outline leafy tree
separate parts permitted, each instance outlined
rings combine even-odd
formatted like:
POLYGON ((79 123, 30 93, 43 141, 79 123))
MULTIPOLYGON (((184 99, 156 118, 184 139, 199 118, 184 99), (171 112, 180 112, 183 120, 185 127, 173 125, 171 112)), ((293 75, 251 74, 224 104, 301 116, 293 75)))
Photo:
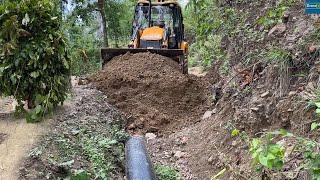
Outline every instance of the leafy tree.
POLYGON ((119 39, 121 39, 124 37, 129 37, 132 16, 134 12, 133 11, 134 3, 133 5, 134 0, 101 0, 93 1, 75 0, 70 1, 73 3, 75 7, 72 15, 79 18, 87 23, 94 19, 96 20, 100 18, 96 15, 98 13, 101 19, 100 23, 101 23, 102 30, 104 42, 104 46, 110 46, 110 39, 114 40, 117 47, 119 43, 119 39))
POLYGON ((63 22, 65 34, 66 34, 70 45, 70 51, 72 59, 71 68, 72 74, 79 75, 93 72, 99 68, 101 63, 100 56, 100 49, 105 46, 114 47, 126 46, 128 43, 131 30, 131 24, 134 6, 136 2, 135 0, 106 0, 99 5, 97 0, 93 1, 75 0, 69 0, 62 6, 67 7, 64 13, 64 22, 63 22), (104 9, 102 17, 100 9, 104 9), (106 26, 105 30, 102 28, 106 26), (104 15, 106 18, 102 18, 104 15))
POLYGON ((63 34, 60 29, 61 19, 61 13, 59 9, 59 2, 50 0, 26 0, 22 1, 5 1, 0 6, 0 93, 6 96, 14 96, 18 103, 18 111, 23 111, 24 101, 28 101, 28 107, 33 110, 27 114, 27 121, 32 122, 40 119, 43 115, 54 107, 61 103, 66 99, 69 88, 70 60, 66 49, 67 47, 63 34))

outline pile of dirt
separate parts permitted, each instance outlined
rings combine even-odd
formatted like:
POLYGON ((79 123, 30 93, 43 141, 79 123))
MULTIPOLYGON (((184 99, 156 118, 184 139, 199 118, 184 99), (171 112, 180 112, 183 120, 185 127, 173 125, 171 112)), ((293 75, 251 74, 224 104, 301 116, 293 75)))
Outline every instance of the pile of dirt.
POLYGON ((166 57, 155 54, 148 53, 130 54, 129 53, 122 56, 116 57, 105 66, 103 70, 90 79, 97 88, 107 94, 112 104, 114 104, 120 109, 131 117, 127 128, 136 132, 156 132, 160 130, 162 132, 170 132, 193 123, 199 120, 199 115, 201 115, 209 104, 207 86, 201 79, 195 76, 182 74, 177 63, 166 57))

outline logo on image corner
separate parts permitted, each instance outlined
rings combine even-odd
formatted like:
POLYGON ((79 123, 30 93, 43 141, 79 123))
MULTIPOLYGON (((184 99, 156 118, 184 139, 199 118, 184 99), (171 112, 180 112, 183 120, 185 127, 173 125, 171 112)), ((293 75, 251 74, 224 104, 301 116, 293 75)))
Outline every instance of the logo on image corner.
POLYGON ((320 14, 320 0, 306 0, 305 3, 305 10, 306 14, 320 14))

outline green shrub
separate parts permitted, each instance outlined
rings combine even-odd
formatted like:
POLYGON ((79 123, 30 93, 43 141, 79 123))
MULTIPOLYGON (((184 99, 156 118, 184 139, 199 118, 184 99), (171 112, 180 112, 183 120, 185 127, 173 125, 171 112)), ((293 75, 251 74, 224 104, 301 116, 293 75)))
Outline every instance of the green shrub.
MULTIPOLYGON (((274 172, 288 172, 288 169, 281 168, 291 162, 291 156, 295 156, 300 155, 302 157, 299 162, 299 170, 304 170, 308 172, 314 179, 320 179, 320 155, 319 151, 320 145, 318 142, 308 138, 297 136, 283 129, 277 130, 277 131, 265 133, 259 138, 250 139, 250 152, 252 156, 253 160, 253 167, 259 171, 263 173, 265 169, 271 170, 274 172), (289 150, 285 146, 281 145, 280 141, 285 142, 290 140, 292 148, 291 152, 288 157, 284 158, 284 154, 289 150), (277 139, 279 141, 274 141, 277 139)), ((291 178, 290 174, 292 170, 289 170, 288 178, 291 178)))
MULTIPOLYGON (((280 144, 272 142, 273 138, 273 134, 266 134, 266 135, 260 138, 253 138, 250 144, 250 151, 252 155, 254 165, 262 165, 262 167, 270 169, 276 169, 278 170, 282 168, 284 163, 284 155, 285 151, 283 147, 280 144)), ((261 170, 260 166, 256 169, 261 170)))
POLYGON ((155 168, 157 178, 160 180, 177 180, 179 178, 179 174, 178 171, 168 166, 158 165, 155 168))
POLYGON ((59 12, 59 7, 57 1, 47 0, 25 0, 23 1, 6 1, 0 5, 0 94, 7 96, 14 96, 19 104, 18 110, 23 111, 23 101, 27 101, 29 108, 34 109, 27 114, 27 121, 32 122, 39 120, 46 112, 65 100, 70 86, 69 69, 70 60, 67 55, 66 44, 63 34, 60 29, 61 16, 59 12))
POLYGON ((261 17, 257 20, 257 24, 265 26, 268 29, 275 25, 276 24, 281 22, 284 14, 289 8, 291 6, 297 1, 295 0, 280 0, 275 7, 270 8, 266 13, 265 15, 261 17))

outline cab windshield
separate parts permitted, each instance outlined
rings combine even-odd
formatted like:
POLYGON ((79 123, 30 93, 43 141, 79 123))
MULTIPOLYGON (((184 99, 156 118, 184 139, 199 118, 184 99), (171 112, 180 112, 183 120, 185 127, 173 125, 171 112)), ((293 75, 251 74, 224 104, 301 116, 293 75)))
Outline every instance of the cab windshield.
POLYGON ((172 27, 173 22, 173 18, 172 11, 168 6, 153 6, 151 12, 151 20, 153 24, 153 25, 157 25, 162 24, 165 26, 170 27, 172 27))
MULTIPOLYGON (((169 28, 173 26, 173 18, 172 9, 171 9, 167 6, 152 6, 151 9, 151 26, 157 26, 162 25, 169 28)), ((149 19, 149 7, 147 6, 137 6, 135 14, 135 19, 133 25, 136 29, 138 27, 139 29, 148 27, 149 23, 148 21, 149 19)))

